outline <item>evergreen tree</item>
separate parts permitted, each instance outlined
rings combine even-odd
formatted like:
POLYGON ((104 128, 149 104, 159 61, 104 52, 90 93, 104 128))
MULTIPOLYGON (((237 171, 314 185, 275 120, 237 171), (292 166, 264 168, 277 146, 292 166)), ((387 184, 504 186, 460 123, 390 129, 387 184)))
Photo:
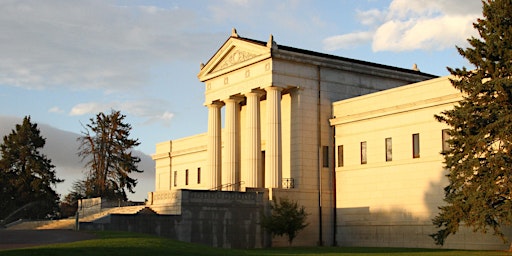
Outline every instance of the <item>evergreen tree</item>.
POLYGON ((102 197, 110 199, 123 200, 127 200, 125 188, 130 192, 134 194, 134 188, 137 184, 137 180, 128 176, 133 172, 144 172, 139 170, 137 164, 141 161, 139 157, 132 155, 132 149, 140 144, 137 139, 130 139, 131 125, 124 122, 126 116, 117 111, 113 110, 107 115, 101 112, 96 115, 95 119, 91 118, 90 123, 86 125, 81 137, 78 138, 80 143, 79 154, 82 158, 88 171, 87 176, 84 182, 85 186, 85 193, 87 197, 102 197))
POLYGON ((268 231, 274 236, 280 236, 287 235, 289 244, 291 245, 298 232, 305 228, 308 224, 306 223, 307 215, 304 206, 299 206, 297 202, 294 202, 286 198, 281 198, 279 201, 275 200, 270 206, 271 210, 271 214, 267 216, 268 215, 263 215, 261 223, 262 227, 268 231))
POLYGON ((24 209, 18 212, 15 218, 44 218, 55 213, 58 208, 59 195, 51 188, 63 180, 57 178, 56 173, 50 159, 49 159, 39 151, 44 147, 46 140, 40 134, 37 124, 32 124, 29 115, 23 119, 23 124, 17 124, 10 134, 3 137, 3 142, 0 146, 0 219, 6 218, 10 214, 22 208, 24 209))
POLYGON ((438 215, 433 219, 433 223, 439 228, 438 232, 431 235, 437 243, 442 245, 448 236, 457 232, 460 225, 471 227, 474 232, 486 232, 490 230, 505 241, 502 226, 512 224, 512 67, 512 0, 488 0, 483 2, 483 18, 478 20, 474 25, 481 37, 467 39, 471 47, 464 49, 457 47, 460 54, 477 68, 473 70, 447 68, 454 77, 452 81, 453 86, 464 94, 463 100, 451 110, 445 111, 435 118, 449 125, 450 141, 451 149, 443 153, 448 174, 449 185, 445 189, 445 205, 441 207, 438 215))

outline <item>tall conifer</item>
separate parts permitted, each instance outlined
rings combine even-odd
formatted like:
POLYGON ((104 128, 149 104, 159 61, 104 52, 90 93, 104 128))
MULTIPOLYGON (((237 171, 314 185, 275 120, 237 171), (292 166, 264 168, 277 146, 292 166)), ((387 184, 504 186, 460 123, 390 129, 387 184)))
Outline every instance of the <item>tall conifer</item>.
POLYGON ((16 218, 44 218, 55 214, 58 207, 59 196, 54 189, 55 184, 64 181, 57 178, 54 166, 48 158, 39 151, 45 146, 46 139, 41 136, 36 124, 31 123, 30 117, 26 116, 23 120, 22 124, 17 124, 10 134, 3 137, 3 142, 0 146, 0 219, 5 218, 17 211, 16 218))
POLYGON ((451 137, 448 142, 452 147, 443 153, 448 174, 449 185, 445 189, 445 205, 441 207, 438 215, 433 219, 433 223, 439 228, 438 232, 431 235, 438 244, 443 244, 448 236, 456 233, 461 225, 468 226, 476 232, 484 232, 491 231, 505 241, 502 226, 512 224, 512 58, 512 0, 488 0, 483 2, 483 18, 477 20, 474 26, 479 33, 480 38, 471 37, 468 41, 471 46, 465 49, 457 47, 459 53, 477 68, 473 70, 447 68, 453 76, 452 85, 463 93, 463 100, 451 110, 445 111, 435 118, 449 125, 449 133, 451 137))

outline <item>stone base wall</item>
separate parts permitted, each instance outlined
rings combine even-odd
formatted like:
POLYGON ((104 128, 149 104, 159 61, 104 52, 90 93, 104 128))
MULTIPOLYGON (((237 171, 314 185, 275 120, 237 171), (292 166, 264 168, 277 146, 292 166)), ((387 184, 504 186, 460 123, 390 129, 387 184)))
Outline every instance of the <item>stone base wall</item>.
POLYGON ((436 232, 436 228, 432 224, 402 225, 354 225, 338 226, 337 245, 347 247, 391 247, 414 248, 458 249, 471 250, 508 250, 510 243, 505 243, 499 238, 492 235, 492 231, 485 234, 472 232, 470 228, 461 227, 457 233, 448 237, 443 246, 436 245, 433 240, 429 235, 436 232))
MULTIPOLYGON (((104 222, 80 223, 80 229, 85 230, 108 230, 137 232, 158 235, 181 241, 204 244, 209 246, 227 248, 260 248, 267 247, 270 243, 270 238, 266 236, 259 223, 262 214, 268 206, 268 192, 255 191, 250 192, 207 191, 193 190, 178 190, 174 196, 169 198, 179 199, 181 205, 180 214, 167 215, 157 214, 113 214, 109 216, 109 220, 104 222)), ((157 208, 162 208, 165 204, 156 204, 157 208)))

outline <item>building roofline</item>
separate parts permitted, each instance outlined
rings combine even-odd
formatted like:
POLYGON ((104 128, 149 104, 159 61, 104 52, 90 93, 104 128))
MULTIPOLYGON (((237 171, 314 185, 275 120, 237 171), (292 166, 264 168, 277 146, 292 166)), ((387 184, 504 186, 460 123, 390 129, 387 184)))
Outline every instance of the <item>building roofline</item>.
MULTIPOLYGON (((289 46, 277 44, 277 49, 297 53, 314 56, 352 63, 380 68, 393 70, 408 73, 424 76, 432 78, 437 78, 439 76, 410 69, 402 68, 394 66, 382 64, 361 60, 344 57, 335 55, 318 52, 289 46)), ((267 46, 267 42, 262 41, 249 38, 242 37, 238 36, 240 37, 235 37, 236 39, 245 41, 263 46, 267 46)))
POLYGON ((286 55, 286 51, 292 54, 300 54, 314 58, 320 58, 332 60, 332 64, 337 63, 344 62, 348 64, 353 64, 363 66, 372 67, 383 70, 394 71, 405 74, 415 75, 424 79, 438 78, 440 76, 422 72, 418 70, 404 68, 367 61, 350 58, 324 53, 282 45, 276 44, 273 40, 272 35, 270 38, 273 46, 269 47, 268 42, 239 36, 236 32, 228 37, 225 41, 209 59, 205 64, 201 63, 201 70, 211 62, 217 54, 231 39, 243 41, 263 47, 268 47, 272 54, 276 54, 277 57, 280 53, 286 55))

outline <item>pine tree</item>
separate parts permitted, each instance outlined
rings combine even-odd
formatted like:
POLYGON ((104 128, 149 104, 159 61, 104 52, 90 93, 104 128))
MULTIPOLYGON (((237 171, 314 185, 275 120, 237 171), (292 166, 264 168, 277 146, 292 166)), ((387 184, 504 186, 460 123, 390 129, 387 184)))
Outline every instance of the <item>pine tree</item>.
POLYGON ((460 54, 477 68, 473 70, 447 68, 454 77, 452 84, 464 94, 463 100, 451 110, 445 111, 435 118, 449 125, 450 141, 451 149, 443 153, 448 174, 449 185, 445 189, 445 205, 440 208, 440 212, 432 221, 439 229, 437 233, 431 235, 437 243, 442 245, 448 236, 456 233, 461 225, 471 227, 475 233, 491 231, 505 241, 502 226, 512 224, 512 67, 512 0, 489 0, 483 2, 483 17, 473 24, 482 38, 471 37, 468 41, 471 47, 464 49, 457 47, 460 54))
POLYGON ((126 116, 117 111, 113 110, 107 115, 102 112, 96 115, 95 119, 91 118, 90 123, 86 125, 81 137, 78 138, 80 143, 79 154, 82 158, 88 171, 87 176, 84 182, 86 189, 85 193, 87 197, 100 197, 118 200, 127 200, 125 187, 129 192, 134 193, 134 188, 137 184, 137 180, 129 176, 133 172, 144 172, 139 170, 137 164, 141 161, 140 158, 132 154, 132 149, 140 144, 137 139, 130 139, 131 124, 123 122, 126 116))
POLYGON ((16 216, 18 218, 44 218, 55 213, 58 207, 59 196, 52 187, 63 180, 57 178, 54 166, 48 158, 39 151, 44 147, 46 140, 40 134, 37 124, 32 124, 29 115, 23 119, 23 124, 17 124, 10 134, 3 137, 3 144, 0 144, 0 219, 6 218, 10 214, 23 208, 16 216))
POLYGON ((292 201, 286 198, 281 198, 279 201, 275 200, 270 206, 271 210, 271 214, 267 216, 268 215, 263 215, 261 223, 262 227, 268 231, 274 236, 279 236, 288 235, 288 240, 290 246, 298 233, 298 232, 307 227, 306 219, 308 214, 306 212, 304 206, 299 206, 297 202, 292 201))

